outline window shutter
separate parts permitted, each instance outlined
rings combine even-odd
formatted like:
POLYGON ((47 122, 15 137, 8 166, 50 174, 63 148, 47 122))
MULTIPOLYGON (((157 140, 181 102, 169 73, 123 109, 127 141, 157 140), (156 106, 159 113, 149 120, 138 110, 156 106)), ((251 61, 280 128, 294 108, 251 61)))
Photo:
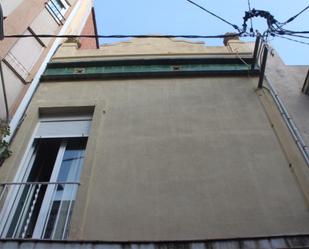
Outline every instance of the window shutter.
POLYGON ((55 121, 41 121, 39 124, 38 129, 36 133, 36 138, 47 138, 68 137, 85 137, 89 136, 89 133, 91 124, 91 120, 57 120, 55 121))

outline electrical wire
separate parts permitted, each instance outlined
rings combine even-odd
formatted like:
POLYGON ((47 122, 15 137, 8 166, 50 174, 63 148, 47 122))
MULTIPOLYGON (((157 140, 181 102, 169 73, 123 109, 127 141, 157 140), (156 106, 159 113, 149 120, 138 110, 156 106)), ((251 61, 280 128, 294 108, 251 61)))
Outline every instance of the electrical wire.
MULTIPOLYGON (((283 24, 279 22, 275 19, 273 15, 270 14, 270 12, 262 10, 258 10, 252 9, 251 11, 245 12, 243 27, 242 33, 247 34, 247 21, 252 19, 256 17, 261 17, 267 20, 268 29, 263 33, 262 37, 267 41, 268 36, 271 35, 273 36, 278 35, 284 36, 285 35, 293 36, 307 39, 308 37, 300 35, 303 34, 309 34, 309 31, 299 31, 287 30, 282 28, 283 24)), ((298 15, 302 13, 306 10, 306 7, 303 11, 298 14, 298 15)))
MULTIPOLYGON (((250 0, 248 2, 249 11, 246 11, 244 17, 243 28, 241 29, 236 25, 231 23, 219 16, 190 0, 185 0, 198 7, 238 30, 238 33, 231 33, 215 35, 150 35, 138 35, 133 34, 125 35, 62 35, 40 34, 29 34, 25 35, 13 34, 5 35, 4 38, 25 38, 29 37, 42 38, 65 38, 69 39, 80 38, 96 38, 94 39, 102 38, 106 39, 115 38, 177 38, 200 39, 222 38, 239 37, 244 37, 248 36, 255 37, 258 35, 260 36, 267 42, 269 35, 275 37, 275 36, 296 42, 304 44, 309 44, 306 42, 293 39, 284 36, 299 37, 297 38, 308 39, 308 36, 304 36, 301 34, 309 34, 309 31, 297 31, 287 30, 282 28, 283 24, 277 21, 268 11, 251 9, 250 0), (252 19, 256 17, 261 17, 266 19, 268 28, 261 36, 258 31, 254 32, 253 29, 252 19), (250 18, 251 26, 250 33, 247 32, 247 22, 250 18)), ((309 5, 295 16, 293 20, 291 17, 288 21, 294 20, 298 16, 308 9, 309 5)))
POLYGON ((285 33, 300 34, 309 34, 309 31, 294 31, 282 29, 283 32, 285 33))
POLYGON ((188 38, 192 39, 203 38, 203 39, 210 38, 222 38, 233 37, 246 36, 239 33, 235 34, 217 35, 58 35, 42 34, 32 35, 34 34, 23 35, 19 35, 15 34, 7 35, 3 36, 6 38, 26 38, 30 37, 43 38, 107 38, 105 39, 112 38, 188 38))
POLYGON ((290 18, 285 22, 283 23, 281 27, 289 23, 294 20, 300 15, 308 9, 309 9, 309 5, 306 7, 298 13, 290 18))
POLYGON ((275 36, 280 38, 289 40, 295 42, 306 45, 309 45, 309 43, 301 41, 294 39, 279 35, 275 35, 275 36))
POLYGON ((297 37, 305 39, 309 39, 309 36, 305 36, 293 34, 286 34, 284 35, 290 36, 297 37))
POLYGON ((203 10, 209 14, 219 19, 227 24, 231 26, 239 32, 241 32, 240 28, 237 25, 233 24, 230 22, 219 16, 212 12, 208 10, 202 6, 196 3, 191 0, 185 0, 188 2, 194 5, 203 10))
MULTIPOLYGON (((253 36, 254 35, 253 22, 253 21, 251 18, 250 20, 251 25, 250 32, 253 36)), ((248 0, 248 8, 250 12, 251 10, 251 5, 250 0, 248 0)))

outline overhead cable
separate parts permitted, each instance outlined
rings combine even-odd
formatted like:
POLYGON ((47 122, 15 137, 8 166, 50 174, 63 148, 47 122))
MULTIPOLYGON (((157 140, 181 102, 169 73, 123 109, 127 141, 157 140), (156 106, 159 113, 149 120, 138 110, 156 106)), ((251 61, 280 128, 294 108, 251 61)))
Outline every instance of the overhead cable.
POLYGON ((308 9, 309 9, 309 5, 306 7, 301 11, 292 17, 290 18, 285 22, 284 22, 282 26, 283 26, 289 23, 294 20, 300 15, 308 9))
POLYGON ((239 27, 237 25, 233 24, 225 19, 208 10, 202 6, 190 0, 185 0, 188 2, 194 5, 203 10, 209 14, 217 18, 231 26, 239 32, 241 32, 239 27))
POLYGON ((286 34, 284 35, 291 36, 305 39, 309 39, 309 36, 306 36, 294 34, 286 34))
MULTIPOLYGON (((254 20, 250 19, 251 28, 250 29, 250 33, 254 36, 253 21, 254 20)), ((248 0, 248 7, 249 11, 251 11, 251 7, 250 0, 248 0)))
POLYGON ((309 34, 309 31, 294 31, 282 29, 283 31, 283 33, 287 33, 298 34, 309 34))
POLYGON ((105 39, 112 38, 189 38, 193 39, 200 38, 206 39, 207 38, 223 38, 234 37, 245 36, 240 33, 228 33, 230 34, 220 35, 60 35, 40 34, 27 34, 19 35, 15 34, 7 35, 3 36, 6 38, 26 38, 30 37, 43 38, 107 38, 105 39))
POLYGON ((277 35, 275 36, 280 38, 289 40, 295 42, 306 45, 309 45, 309 43, 307 42, 302 41, 298 40, 283 36, 279 35, 277 35))
POLYGON ((245 13, 242 33, 247 34, 247 24, 248 20, 251 20, 256 17, 260 17, 266 19, 267 24, 269 28, 265 31, 263 36, 266 37, 270 34, 273 35, 281 35, 302 34, 309 34, 309 31, 299 31, 287 30, 282 28, 282 23, 278 22, 273 15, 272 16, 270 12, 263 10, 259 10, 253 9, 250 11, 246 11, 245 13))

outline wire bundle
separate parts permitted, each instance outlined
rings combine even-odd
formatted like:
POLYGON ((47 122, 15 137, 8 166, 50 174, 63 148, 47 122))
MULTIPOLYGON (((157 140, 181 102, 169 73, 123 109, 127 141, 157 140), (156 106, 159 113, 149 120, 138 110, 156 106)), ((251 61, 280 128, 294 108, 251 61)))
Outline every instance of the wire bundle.
POLYGON ((137 35, 133 34, 123 35, 61 35, 39 34, 20 35, 16 34, 10 35, 5 35, 4 38, 25 38, 29 37, 44 38, 103 38, 107 39, 110 38, 185 38, 194 39, 199 38, 201 39, 212 38, 244 37, 249 36, 253 37, 260 36, 265 40, 270 36, 284 38, 293 41, 309 45, 309 43, 303 41, 292 39, 296 37, 298 38, 309 39, 309 36, 305 36, 304 34, 309 34, 309 31, 296 31, 285 29, 283 27, 294 20, 308 9, 309 9, 309 5, 302 10, 298 13, 290 18, 286 21, 282 23, 276 20, 274 16, 268 11, 262 10, 251 9, 250 0, 248 2, 249 11, 246 10, 243 23, 242 28, 228 21, 222 17, 207 9, 202 6, 191 0, 185 0, 225 23, 233 27, 236 31, 235 33, 231 33, 216 35, 148 35, 137 35), (259 31, 254 31, 253 27, 252 18, 260 17, 266 19, 268 28, 261 35, 259 31), (247 23, 250 19, 251 25, 249 32, 247 23))
POLYGON ((297 40, 287 37, 286 36, 302 38, 307 39, 309 39, 309 36, 301 35, 304 34, 309 34, 309 31, 296 31, 284 29, 283 26, 284 26, 296 19, 297 17, 308 9, 309 9, 309 5, 297 14, 290 18, 286 21, 282 23, 276 20, 273 15, 270 14, 270 12, 262 10, 258 10, 254 9, 245 12, 244 21, 243 26, 242 33, 245 34, 252 36, 256 36, 258 34, 251 29, 250 28, 250 32, 247 32, 247 24, 248 20, 251 20, 256 17, 261 17, 265 19, 266 19, 267 23, 268 29, 262 34, 263 38, 267 38, 270 34, 270 36, 283 38, 294 41, 309 45, 309 43, 297 40))

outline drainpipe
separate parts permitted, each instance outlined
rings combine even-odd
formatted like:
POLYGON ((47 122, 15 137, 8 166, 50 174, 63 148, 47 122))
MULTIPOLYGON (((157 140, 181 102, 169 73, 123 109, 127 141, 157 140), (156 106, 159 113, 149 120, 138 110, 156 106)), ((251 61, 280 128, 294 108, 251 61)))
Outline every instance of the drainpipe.
POLYGON ((307 146, 294 122, 290 116, 286 108, 274 87, 273 86, 271 82, 268 78, 265 73, 268 50, 267 47, 264 48, 262 65, 260 67, 261 72, 258 85, 258 89, 263 87, 263 80, 265 79, 268 85, 268 89, 283 119, 293 138, 303 157, 308 167, 309 167, 309 151, 308 146, 307 146))
POLYGON ((4 99, 5 104, 6 116, 6 120, 4 121, 8 122, 9 120, 9 112, 8 103, 6 91, 4 80, 2 65, 2 60, 0 60, 0 74, 2 86, 4 99))
MULTIPOLYGON (((2 65, 2 60, 0 60, 0 75, 2 86, 4 98, 6 114, 6 120, 4 121, 8 122, 9 118, 9 111, 7 97, 5 85, 4 80, 2 65)), ((4 29, 3 18, 4 20, 2 5, 1 7, 1 2, 0 4, 0 40, 3 40, 4 38, 4 29)))
POLYGON ((4 38, 4 25, 3 20, 4 22, 3 10, 0 2, 0 40, 3 40, 4 38))
MULTIPOLYGON (((11 135, 6 137, 5 141, 9 143, 11 142, 21 122, 22 121, 27 108, 29 105, 35 92, 39 85, 41 75, 43 74, 47 65, 47 64, 51 59, 63 39, 64 38, 57 38, 51 48, 45 59, 42 64, 33 80, 30 85, 23 99, 11 121, 10 122, 9 126, 10 124, 11 135)), ((79 0, 59 33, 59 35, 65 35, 66 32, 68 28, 79 9, 81 5, 83 0, 79 0)))
POLYGON ((285 106, 268 78, 265 75, 265 80, 267 81, 269 89, 269 91, 275 102, 288 128, 304 159, 308 166, 309 168, 309 152, 308 147, 304 141, 298 129, 289 114, 285 106))

